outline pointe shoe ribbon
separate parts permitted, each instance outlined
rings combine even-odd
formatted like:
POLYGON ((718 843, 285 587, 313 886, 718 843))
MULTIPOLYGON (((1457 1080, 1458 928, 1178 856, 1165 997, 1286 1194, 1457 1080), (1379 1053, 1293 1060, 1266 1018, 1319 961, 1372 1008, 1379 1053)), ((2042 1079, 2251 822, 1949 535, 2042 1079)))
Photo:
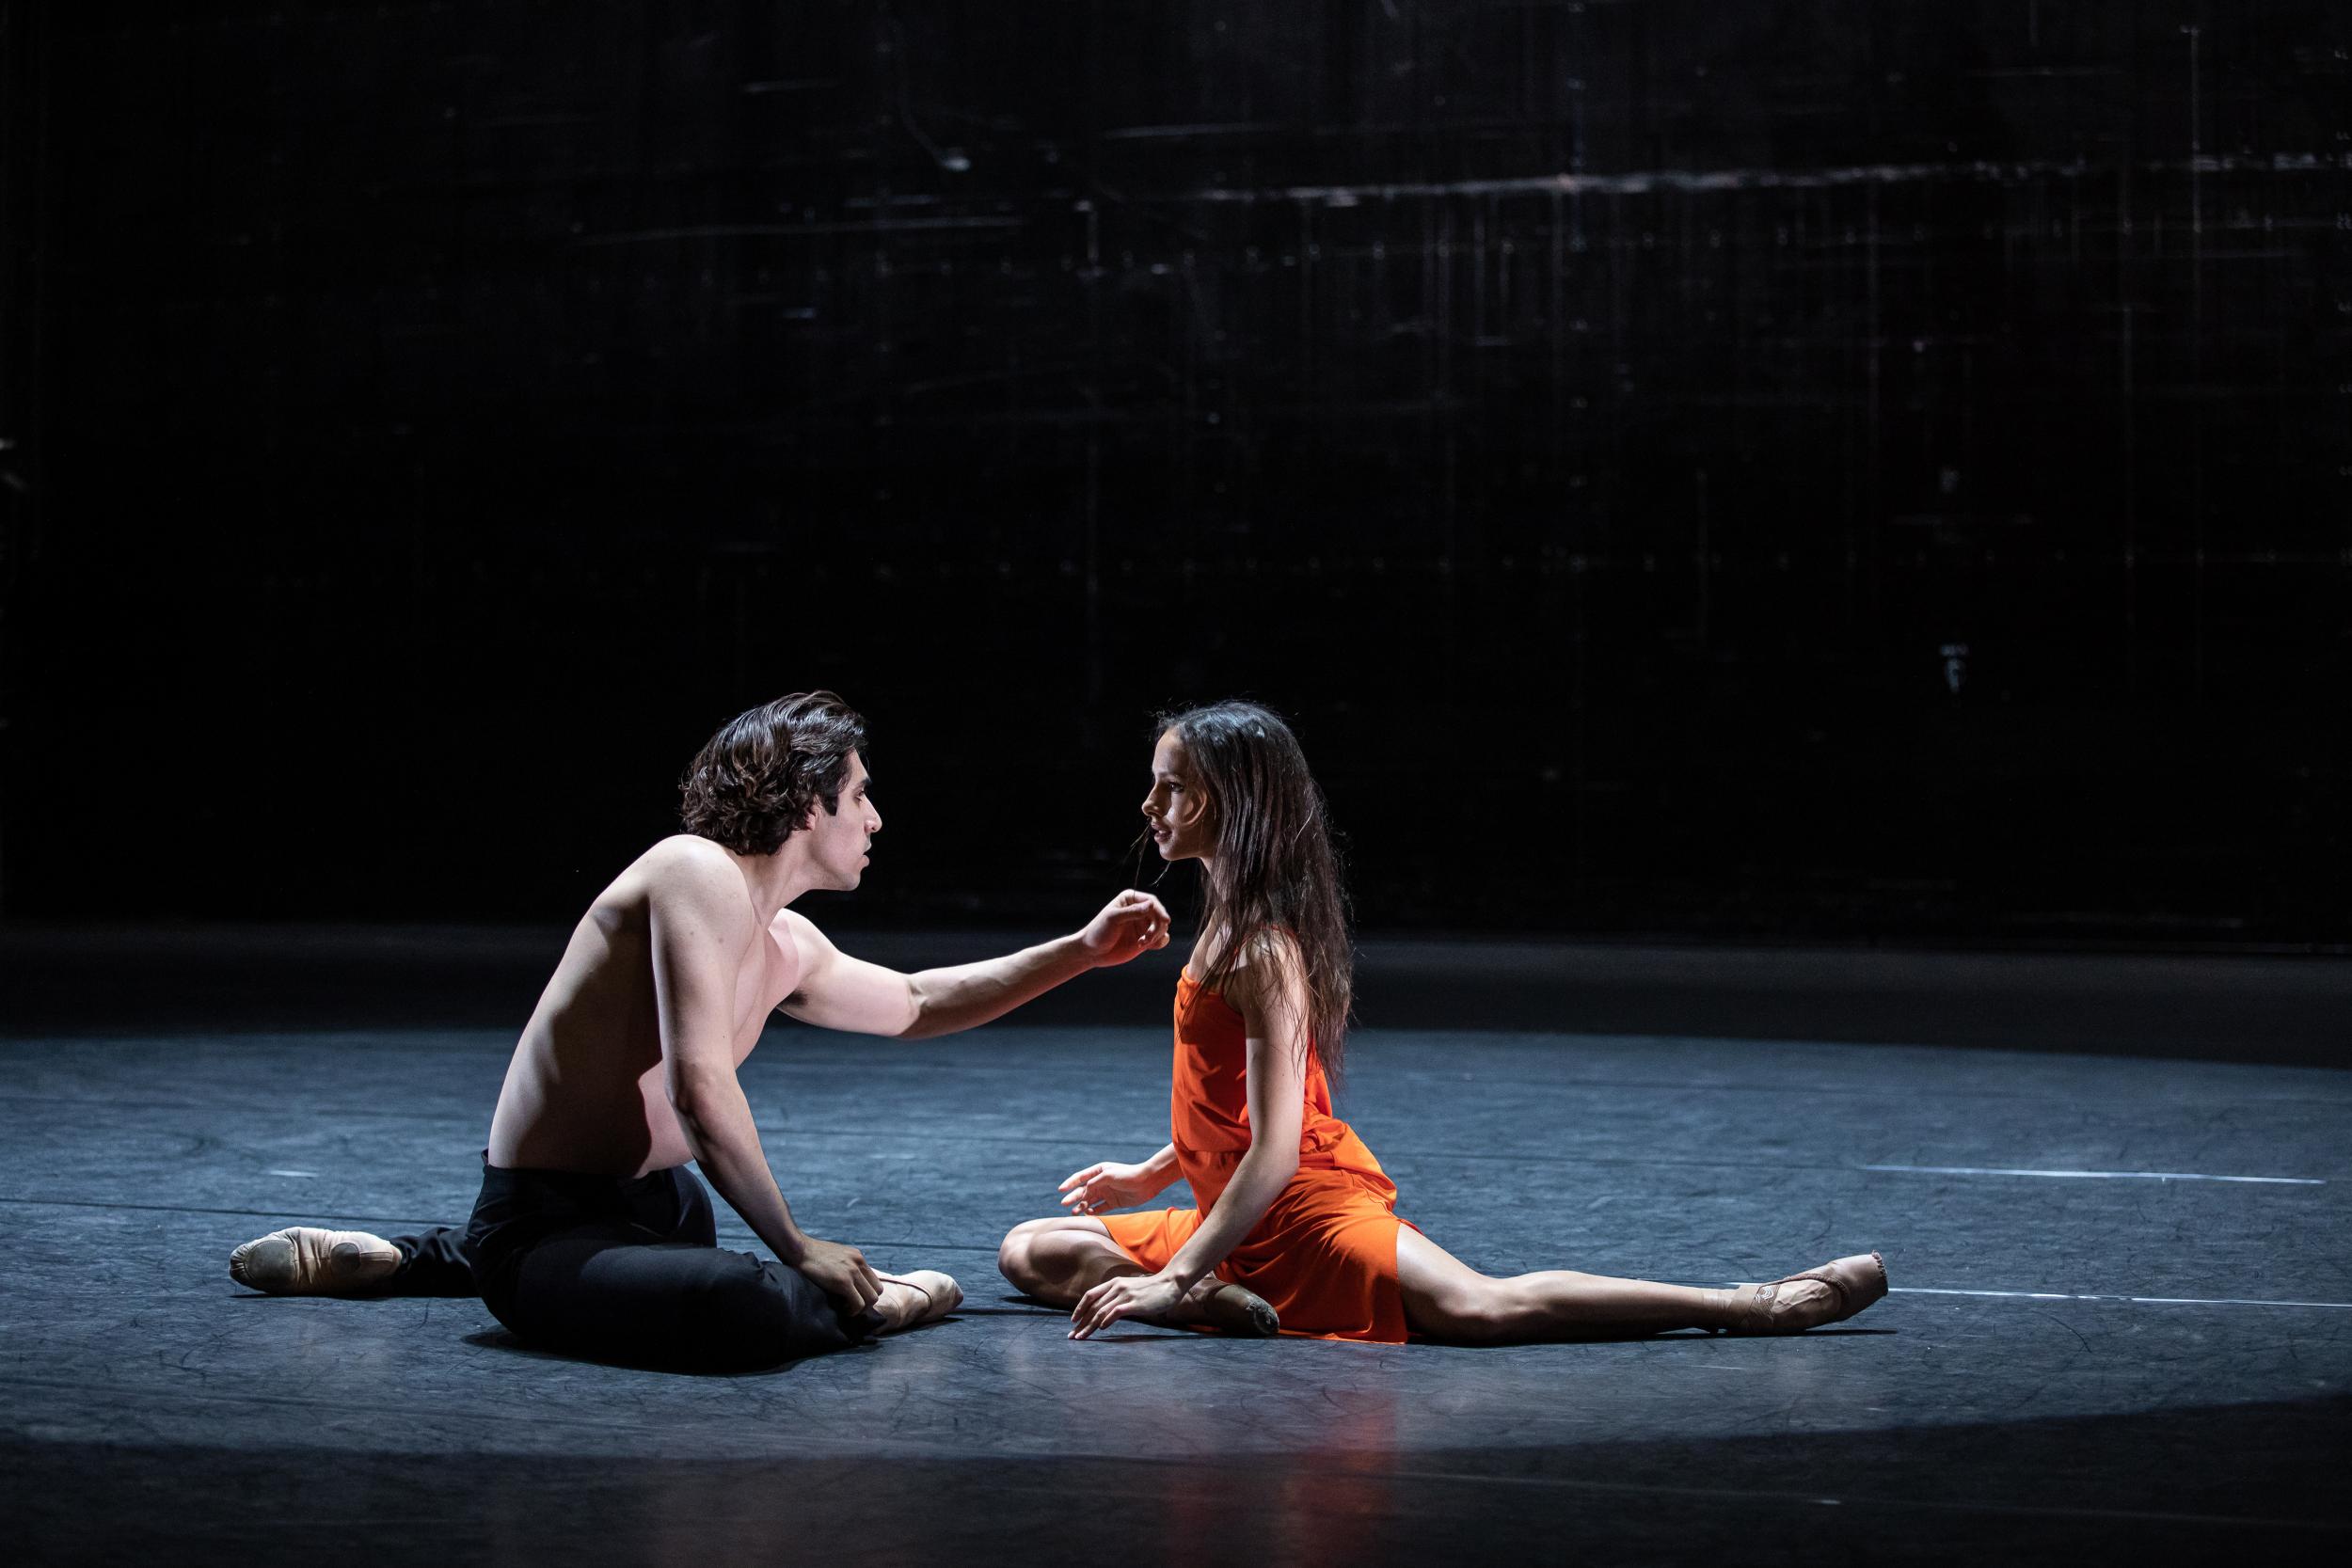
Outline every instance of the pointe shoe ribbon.
POLYGON ((1723 1331, 1735 1335, 1777 1335, 1797 1333, 1851 1318, 1887 1294, 1887 1275, 1883 1258, 1875 1251, 1845 1258, 1768 1283, 1740 1287, 1731 1293, 1739 1316, 1723 1331), (1801 1289, 1809 1285, 1823 1287, 1818 1290, 1801 1289))
POLYGON ((923 1294, 928 1302, 933 1298, 930 1291, 914 1279, 875 1271, 875 1277, 880 1281, 902 1285, 914 1290, 923 1294))
POLYGON ((937 1271, 919 1271, 937 1282, 936 1287, 922 1283, 920 1279, 876 1271, 876 1278, 882 1281, 904 1286, 920 1293, 927 1302, 924 1309, 912 1317, 904 1326, 910 1327, 935 1321, 952 1311, 961 1304, 963 1297, 960 1285, 950 1276, 937 1271))

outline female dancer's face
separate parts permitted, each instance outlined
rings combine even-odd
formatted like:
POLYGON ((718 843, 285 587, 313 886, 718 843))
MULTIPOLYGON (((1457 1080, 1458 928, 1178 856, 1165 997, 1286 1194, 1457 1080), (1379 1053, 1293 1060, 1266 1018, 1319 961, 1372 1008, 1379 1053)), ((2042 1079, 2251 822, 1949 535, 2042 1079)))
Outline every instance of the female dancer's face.
POLYGON ((1173 729, 1161 736, 1153 752, 1152 787, 1141 805, 1161 858, 1170 862, 1206 857, 1215 847, 1209 821, 1209 803, 1189 765, 1183 743, 1173 729))

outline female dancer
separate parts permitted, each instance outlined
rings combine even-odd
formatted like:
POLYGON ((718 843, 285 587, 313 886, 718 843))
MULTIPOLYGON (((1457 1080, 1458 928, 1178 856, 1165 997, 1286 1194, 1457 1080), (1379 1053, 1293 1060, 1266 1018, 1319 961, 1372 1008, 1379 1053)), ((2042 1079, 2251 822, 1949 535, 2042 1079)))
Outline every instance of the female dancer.
POLYGON ((1087 1338, 1125 1317, 1255 1335, 1278 1333, 1399 1343, 1412 1331, 1450 1340, 1496 1343, 1641 1334, 1692 1327, 1747 1334, 1793 1333, 1852 1316, 1886 1292, 1885 1270, 1876 1252, 1845 1258, 1772 1283, 1707 1290, 1552 1270, 1499 1279, 1470 1269, 1393 1213, 1396 1189, 1353 1130, 1332 1116, 1329 1084, 1340 1072, 1352 990, 1345 909, 1320 794, 1290 729, 1262 706, 1230 701, 1184 713, 1161 723, 1143 813, 1162 859, 1200 863, 1206 900, 1200 933, 1176 991, 1171 1142, 1141 1164, 1093 1164, 1062 1181, 1064 1213, 1018 1225, 1000 1244, 999 1268, 1022 1291, 1073 1309, 1072 1338, 1087 1338), (1190 1183, 1200 1208, 1110 1214, 1155 1196, 1181 1176, 1190 1183))

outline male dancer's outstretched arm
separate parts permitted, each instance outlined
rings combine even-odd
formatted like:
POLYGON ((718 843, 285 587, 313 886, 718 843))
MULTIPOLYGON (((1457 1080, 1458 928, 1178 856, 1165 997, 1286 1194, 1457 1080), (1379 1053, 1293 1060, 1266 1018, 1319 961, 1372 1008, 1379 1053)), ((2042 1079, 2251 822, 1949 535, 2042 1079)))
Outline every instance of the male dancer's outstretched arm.
POLYGON ((778 920, 803 956, 802 979, 781 1009, 803 1022, 828 1028, 909 1039, 929 1038, 969 1029, 994 1020, 1090 969, 1122 963, 1138 955, 1168 945, 1170 915, 1155 895, 1130 889, 1117 895, 1080 931, 998 958, 906 974, 841 954, 814 924, 792 910, 780 911, 778 920))

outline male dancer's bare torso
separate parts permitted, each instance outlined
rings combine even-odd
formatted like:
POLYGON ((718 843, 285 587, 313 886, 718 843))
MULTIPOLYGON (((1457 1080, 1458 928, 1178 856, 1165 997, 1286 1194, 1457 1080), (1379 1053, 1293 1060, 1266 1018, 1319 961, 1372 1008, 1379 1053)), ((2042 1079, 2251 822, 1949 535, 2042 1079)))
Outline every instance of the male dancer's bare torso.
MULTIPOLYGON (((577 927, 516 1048, 494 1115, 487 1151, 492 1165, 633 1176, 683 1164, 695 1155, 665 1089, 653 957, 653 905, 690 857, 724 857, 714 846, 680 835, 655 845, 597 896, 577 927)), ((771 1013, 793 990, 803 966, 792 928, 805 917, 782 910, 753 942, 728 957, 734 965, 730 1036, 732 1062, 739 1068, 755 1046, 771 1013)))

